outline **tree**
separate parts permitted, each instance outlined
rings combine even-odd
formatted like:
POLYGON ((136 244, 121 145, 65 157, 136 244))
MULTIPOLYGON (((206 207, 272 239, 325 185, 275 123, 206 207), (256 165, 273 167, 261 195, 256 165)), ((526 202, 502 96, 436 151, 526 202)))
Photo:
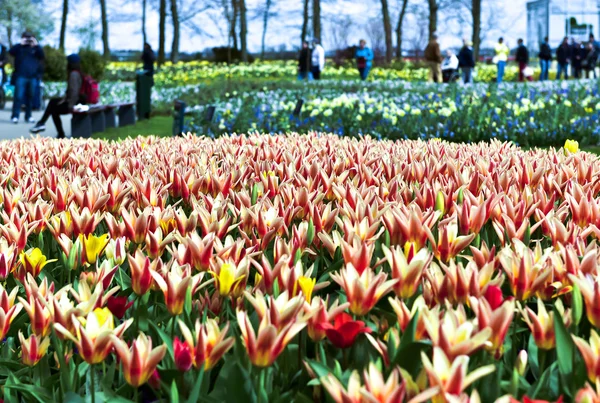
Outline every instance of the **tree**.
POLYGON ((400 12, 396 29, 397 43, 397 59, 399 62, 402 58, 402 52, 403 32, 402 27, 404 18, 407 10, 408 0, 402 0, 402 4, 400 12))
POLYGON ((241 53, 241 57, 243 62, 248 62, 247 39, 247 19, 246 0, 239 0, 240 24, 240 31, 241 53))
POLYGON ((385 41, 386 51, 385 58, 387 63, 390 63, 392 61, 393 53, 393 46, 392 31, 390 15, 388 4, 388 0, 381 0, 382 12, 383 25, 385 36, 385 41))
POLYGON ((67 0, 63 0, 63 8, 62 15, 60 32, 59 49, 63 51, 64 53, 65 48, 66 34, 67 22, 67 18, 69 6, 69 1, 67 0))
POLYGON ((166 36, 165 32, 166 28, 166 0, 159 0, 159 35, 158 58, 158 64, 159 66, 163 65, 166 59, 166 53, 165 48, 166 36))
POLYGON ((307 37, 308 30, 309 16, 309 0, 304 0, 303 9, 303 20, 301 34, 301 42, 303 43, 306 41, 307 37))
POLYGON ((232 10, 230 18, 229 16, 230 24, 230 36, 232 43, 233 48, 237 50, 238 48, 237 25, 239 11, 238 2, 240 0, 232 0, 232 10))
POLYGON ((429 12, 429 39, 431 40, 437 30, 437 15, 439 6, 437 0, 428 0, 429 12))
POLYGON ((147 0, 142 0, 142 32, 143 44, 147 43, 146 23, 146 22, 147 0))
POLYGON ((383 27, 379 18, 374 17, 368 20, 370 21, 365 25, 365 30, 368 36, 369 40, 371 44, 371 48, 374 54, 375 58, 381 58, 385 51, 385 33, 383 27))
POLYGON ((270 13, 271 3, 272 5, 272 0, 266 0, 265 5, 265 7, 263 15, 263 29, 261 43, 261 59, 264 59, 265 51, 265 41, 270 13))
POLYGON ((321 9, 320 0, 313 0, 313 38, 321 42, 321 9))
POLYGON ((170 0, 171 6, 171 13, 173 28, 173 38, 171 50, 171 55, 170 59, 172 63, 176 63, 178 61, 179 55, 180 28, 180 24, 178 11, 177 0, 170 0))
POLYGON ((109 38, 108 23, 106 0, 99 0, 100 4, 101 12, 102 39, 103 47, 103 55, 106 59, 110 58, 109 38))
POLYGON ((472 9, 471 9, 473 24, 472 40, 473 44, 473 55, 476 62, 479 58, 479 56, 481 37, 481 0, 472 0, 472 9))
POLYGON ((31 0, 0 0, 0 26, 5 28, 9 46, 13 45, 13 36, 15 32, 21 32, 27 30, 33 32, 39 39, 44 35, 53 31, 53 24, 52 19, 46 18, 42 6, 39 2, 35 2, 31 0))

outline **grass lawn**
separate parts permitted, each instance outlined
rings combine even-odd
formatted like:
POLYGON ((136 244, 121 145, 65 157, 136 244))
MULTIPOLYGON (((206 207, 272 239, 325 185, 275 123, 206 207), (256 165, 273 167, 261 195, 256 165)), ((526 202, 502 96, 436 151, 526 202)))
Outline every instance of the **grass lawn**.
POLYGON ((108 140, 122 140, 131 137, 155 135, 161 137, 168 137, 172 135, 172 129, 173 119, 169 116, 154 116, 150 120, 138 121, 135 125, 118 128, 111 128, 102 133, 96 133, 91 137, 108 140))

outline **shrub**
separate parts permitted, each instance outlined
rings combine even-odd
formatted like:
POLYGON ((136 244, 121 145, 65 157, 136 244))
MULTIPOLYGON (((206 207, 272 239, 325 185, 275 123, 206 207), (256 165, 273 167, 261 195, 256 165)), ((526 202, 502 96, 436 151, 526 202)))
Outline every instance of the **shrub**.
MULTIPOLYGON (((212 49, 214 56, 214 61, 218 63, 241 62, 241 51, 237 49, 233 48, 223 47, 216 47, 212 49)), ((248 62, 253 63, 255 59, 251 54, 248 54, 248 62)))
POLYGON ((95 80, 100 81, 103 79, 106 70, 107 62, 99 52, 89 49, 81 49, 79 53, 81 60, 81 67, 83 72, 93 77, 95 80))
POLYGON ((63 51, 51 47, 47 45, 43 47, 45 55, 43 80, 47 82, 54 81, 65 81, 66 77, 66 72, 67 64, 66 57, 63 51))

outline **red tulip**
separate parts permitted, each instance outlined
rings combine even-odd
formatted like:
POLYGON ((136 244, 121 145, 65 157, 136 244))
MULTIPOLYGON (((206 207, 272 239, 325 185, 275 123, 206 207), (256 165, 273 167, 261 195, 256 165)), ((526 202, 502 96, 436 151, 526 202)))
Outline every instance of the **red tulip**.
POLYGON ((493 311, 494 310, 501 306, 504 300, 503 295, 501 289, 497 286, 491 285, 487 287, 484 297, 490 305, 493 311))
POLYGON ((175 337, 173 346, 174 348, 174 355, 176 367, 181 371, 187 371, 191 368, 192 364, 192 352, 189 345, 185 342, 183 342, 177 337, 175 337))
POLYGON ((113 315, 119 319, 123 318, 127 310, 133 305, 133 301, 129 302, 128 301, 127 297, 123 296, 117 297, 109 297, 107 302, 107 306, 113 315))
POLYGON ((148 381, 148 383, 152 388, 156 390, 160 389, 161 385, 160 375, 159 374, 158 370, 155 369, 153 373, 148 381))
POLYGON ((371 333, 371 329, 365 325, 365 323, 361 321, 354 321, 350 315, 346 313, 341 313, 335 317, 333 326, 328 323, 322 326, 326 329, 325 330, 327 337, 334 346, 340 348, 347 348, 353 345, 357 336, 362 333, 371 333))

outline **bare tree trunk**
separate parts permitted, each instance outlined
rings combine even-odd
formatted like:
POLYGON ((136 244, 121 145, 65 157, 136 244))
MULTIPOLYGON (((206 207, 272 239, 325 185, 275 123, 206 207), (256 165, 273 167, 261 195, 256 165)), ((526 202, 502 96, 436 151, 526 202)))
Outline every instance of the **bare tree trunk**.
POLYGON ((142 0, 142 30, 143 44, 145 45, 147 42, 146 23, 147 0, 142 0))
POLYGON ((162 66, 166 59, 165 50, 166 34, 165 36, 166 24, 166 0, 160 0, 159 11, 159 35, 158 58, 158 66, 162 66))
POLYGON ((477 62, 479 59, 480 46, 481 38, 481 0, 472 0, 472 9, 473 31, 472 39, 473 45, 473 50, 474 60, 477 62))
POLYGON ((102 33, 103 51, 103 55, 106 59, 110 58, 109 38, 108 27, 108 20, 107 13, 106 0, 99 0, 101 9, 101 17, 102 33))
POLYGON ((261 51, 261 59, 264 59, 265 51, 265 40, 267 31, 269 15, 271 5, 272 1, 270 0, 266 0, 265 9, 263 17, 263 30, 262 34, 261 51))
POLYGON ((398 23, 396 28, 397 44, 397 60, 400 61, 402 60, 402 51, 403 31, 402 29, 403 21, 407 8, 408 0, 402 0, 402 7, 399 16, 398 23))
POLYGON ((437 0, 428 0, 429 10, 429 39, 432 39, 437 30, 437 19, 438 5, 437 0))
POLYGON ((238 50, 237 24, 238 18, 238 1, 240 0, 232 0, 232 21, 230 25, 230 36, 232 40, 232 44, 234 49, 238 50))
POLYGON ((303 22, 301 34, 301 41, 303 44, 306 40, 308 28, 309 18, 309 0, 304 0, 303 18, 303 22))
POLYGON ((393 55, 393 47, 392 30, 389 9, 387 0, 381 0, 382 12, 383 22, 385 35, 386 53, 386 63, 391 63, 393 55))
POLYGON ((313 39, 315 39, 321 42, 321 13, 320 0, 313 0, 313 39))
POLYGON ((179 55, 180 28, 180 24, 177 4, 177 0, 170 0, 171 6, 171 13, 173 28, 173 38, 171 51, 171 55, 170 59, 172 63, 176 63, 178 61, 179 55))
POLYGON ((13 45, 12 39, 13 33, 12 24, 13 14, 11 9, 7 10, 7 20, 10 22, 7 25, 6 29, 9 46, 10 49, 13 45))
POLYGON ((64 52, 65 48, 66 35, 67 19, 69 5, 69 1, 67 0, 63 0, 63 8, 61 24, 60 32, 59 49, 64 52))
POLYGON ((247 39, 247 19, 246 0, 239 0, 240 24, 240 30, 241 54, 242 62, 248 63, 247 39))

